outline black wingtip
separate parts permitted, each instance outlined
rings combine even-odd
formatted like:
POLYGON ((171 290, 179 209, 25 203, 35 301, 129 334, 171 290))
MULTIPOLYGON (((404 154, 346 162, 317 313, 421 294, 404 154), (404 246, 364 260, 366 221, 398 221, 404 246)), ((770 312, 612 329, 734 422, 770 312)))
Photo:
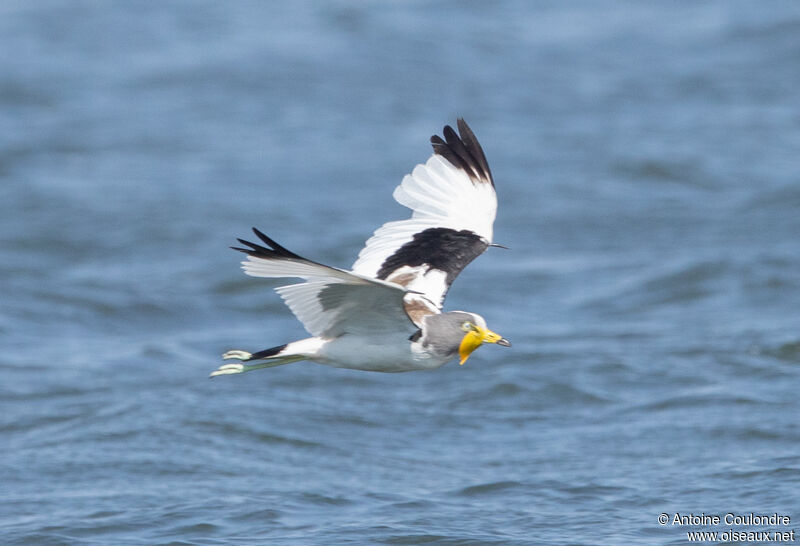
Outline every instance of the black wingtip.
POLYGON ((442 132, 445 139, 433 134, 430 140, 435 154, 440 155, 456 167, 465 171, 473 182, 494 184, 490 169, 483 150, 473 132, 464 119, 459 117, 457 121, 458 133, 449 125, 445 125, 442 132))
POLYGON ((308 261, 285 248, 253 226, 252 231, 266 246, 251 242, 237 237, 237 241, 247 248, 237 247, 229 247, 234 250, 245 253, 251 256, 270 259, 292 259, 308 261))

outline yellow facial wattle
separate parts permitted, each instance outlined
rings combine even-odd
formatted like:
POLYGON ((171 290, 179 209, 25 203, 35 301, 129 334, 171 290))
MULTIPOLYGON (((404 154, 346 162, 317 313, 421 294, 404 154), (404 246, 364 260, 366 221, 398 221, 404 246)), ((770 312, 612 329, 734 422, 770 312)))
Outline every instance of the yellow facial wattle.
POLYGON ((478 348, 483 343, 498 343, 504 346, 509 346, 510 343, 499 335, 485 328, 478 326, 473 326, 464 336, 459 346, 460 365, 464 364, 472 352, 478 348))
POLYGON ((466 362, 471 353, 481 345, 483 341, 482 336, 478 331, 474 330, 466 333, 459 346, 459 353, 460 359, 459 364, 462 365, 466 362))

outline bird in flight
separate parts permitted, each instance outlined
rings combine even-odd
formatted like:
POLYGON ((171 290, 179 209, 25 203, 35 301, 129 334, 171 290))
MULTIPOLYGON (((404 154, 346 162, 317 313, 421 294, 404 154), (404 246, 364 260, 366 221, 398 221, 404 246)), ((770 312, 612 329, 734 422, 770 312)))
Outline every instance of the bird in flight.
POLYGON ((382 372, 402 372, 437 368, 458 357, 460 365, 484 342, 509 347, 511 342, 487 328, 486 322, 479 314, 462 311, 441 312, 448 288, 463 268, 493 244, 493 227, 497 205, 494 182, 483 151, 475 135, 463 119, 457 119, 458 134, 450 125, 443 128, 443 137, 431 136, 433 154, 424 165, 417 165, 394 191, 395 200, 412 210, 412 218, 386 223, 372 234, 350 271, 323 265, 289 251, 254 227, 258 243, 238 239, 243 247, 232 247, 248 256, 241 266, 249 276, 273 278, 299 278, 305 281, 275 289, 312 337, 255 352, 232 350, 225 353, 222 359, 238 361, 221 365, 210 377, 239 373, 306 360, 335 367, 382 372))

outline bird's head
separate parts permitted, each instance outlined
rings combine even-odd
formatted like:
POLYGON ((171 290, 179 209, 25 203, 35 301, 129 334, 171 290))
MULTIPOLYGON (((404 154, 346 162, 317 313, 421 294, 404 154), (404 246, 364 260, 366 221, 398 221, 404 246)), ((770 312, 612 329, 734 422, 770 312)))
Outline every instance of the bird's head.
POLYGON ((471 354, 484 343, 490 343, 508 347, 512 344, 500 335, 488 329, 485 320, 481 316, 474 313, 459 311, 454 311, 435 316, 439 324, 433 327, 437 333, 444 334, 443 330, 447 330, 447 337, 454 345, 451 350, 458 353, 460 366, 464 364, 471 354))

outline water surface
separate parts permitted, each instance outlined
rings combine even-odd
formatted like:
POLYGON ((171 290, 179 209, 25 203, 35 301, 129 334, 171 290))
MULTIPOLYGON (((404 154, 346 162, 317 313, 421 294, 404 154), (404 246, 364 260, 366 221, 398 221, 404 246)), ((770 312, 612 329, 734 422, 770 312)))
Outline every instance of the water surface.
POLYGON ((11 2, 0 9, 0 320, 0 531, 13 544, 400 544, 685 543, 687 527, 658 525, 659 513, 780 513, 800 523, 800 401, 800 185, 797 152, 800 147, 800 10, 795 4, 703 3, 509 3, 294 3, 290 5, 174 2, 145 5, 11 2), (459 116, 467 118, 483 144, 496 178, 500 204, 495 239, 512 250, 492 249, 469 267, 453 286, 446 307, 476 311, 515 345, 509 350, 485 346, 463 367, 452 364, 434 372, 384 375, 333 369, 305 363, 210 381, 206 377, 228 348, 259 350, 305 335, 271 289, 276 283, 242 276, 230 245, 256 225, 299 255, 347 268, 374 228, 407 213, 390 199, 393 186, 431 151, 426 139, 459 116))

